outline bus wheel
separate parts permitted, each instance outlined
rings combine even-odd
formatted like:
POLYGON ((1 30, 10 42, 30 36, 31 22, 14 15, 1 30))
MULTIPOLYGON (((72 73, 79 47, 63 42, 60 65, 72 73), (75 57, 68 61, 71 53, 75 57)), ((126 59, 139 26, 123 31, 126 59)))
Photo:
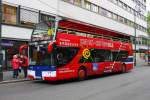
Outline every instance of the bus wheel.
POLYGON ((81 81, 86 79, 87 77, 86 69, 82 68, 81 67, 78 71, 78 80, 81 81))
POLYGON ((125 73, 126 71, 126 65, 124 64, 122 64, 122 73, 125 73))

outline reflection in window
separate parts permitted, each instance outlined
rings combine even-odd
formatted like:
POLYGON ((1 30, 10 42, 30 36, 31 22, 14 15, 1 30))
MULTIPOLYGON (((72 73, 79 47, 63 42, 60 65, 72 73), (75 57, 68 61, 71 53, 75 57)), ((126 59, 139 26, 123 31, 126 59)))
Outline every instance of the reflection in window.
POLYGON ((3 13, 2 19, 4 20, 1 20, 5 23, 10 24, 16 24, 16 18, 17 8, 9 5, 6 5, 4 4, 2 9, 3 13))

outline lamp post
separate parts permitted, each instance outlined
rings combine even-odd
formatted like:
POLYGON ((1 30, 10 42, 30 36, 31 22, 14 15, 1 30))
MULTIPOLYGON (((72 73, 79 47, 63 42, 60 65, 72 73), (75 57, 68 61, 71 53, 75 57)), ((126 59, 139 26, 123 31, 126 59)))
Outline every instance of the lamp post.
MULTIPOLYGON (((134 12, 134 34, 135 32, 134 37, 134 52, 135 50, 134 59, 134 66, 136 66, 136 10, 134 12)), ((136 8, 136 6, 134 7, 136 8)))
MULTIPOLYGON (((134 34, 135 32, 134 37, 134 47, 135 51, 134 60, 134 66, 136 66, 136 53, 137 49, 136 51, 137 47, 136 43, 137 41, 136 42, 137 37, 136 24, 136 10, 139 4, 137 4, 135 5, 134 18, 134 34)), ((142 12, 140 10, 140 8, 138 8, 137 13, 138 13, 142 12)))
POLYGON ((150 47, 149 49, 149 43, 150 39, 149 38, 147 43, 148 45, 148 51, 147 49, 148 52, 147 57, 148 55, 147 59, 148 58, 147 62, 149 66, 149 62, 150 56, 149 51, 150 47))
POLYGON ((2 26, 2 0, 0 0, 0 81, 4 80, 3 79, 3 75, 2 66, 2 58, 3 60, 2 49, 1 51, 2 47, 1 44, 1 40, 2 26))

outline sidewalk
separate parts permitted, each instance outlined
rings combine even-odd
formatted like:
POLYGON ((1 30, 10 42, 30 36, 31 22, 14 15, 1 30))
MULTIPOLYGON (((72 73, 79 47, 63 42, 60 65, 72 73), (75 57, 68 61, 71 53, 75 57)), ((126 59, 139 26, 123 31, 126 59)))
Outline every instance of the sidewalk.
POLYGON ((13 75, 13 71, 4 71, 3 74, 3 80, 4 81, 0 82, 0 84, 7 83, 20 82, 24 81, 28 81, 30 79, 25 79, 24 76, 23 72, 19 73, 19 78, 17 79, 15 79, 11 76, 13 75))
POLYGON ((145 61, 145 60, 141 58, 139 53, 137 53, 136 56, 136 67, 139 67, 148 65, 145 61))

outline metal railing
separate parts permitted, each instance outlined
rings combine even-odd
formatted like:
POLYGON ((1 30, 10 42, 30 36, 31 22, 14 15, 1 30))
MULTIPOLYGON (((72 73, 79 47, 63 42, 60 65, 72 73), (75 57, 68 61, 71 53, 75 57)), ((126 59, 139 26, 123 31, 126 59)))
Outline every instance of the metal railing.
POLYGON ((129 39, 122 38, 110 36, 105 35, 97 33, 91 33, 79 31, 67 29, 61 28, 60 29, 59 27, 58 32, 68 34, 74 34, 74 35, 87 37, 94 38, 99 38, 106 39, 114 41, 119 41, 127 43, 131 43, 131 40, 129 39))

